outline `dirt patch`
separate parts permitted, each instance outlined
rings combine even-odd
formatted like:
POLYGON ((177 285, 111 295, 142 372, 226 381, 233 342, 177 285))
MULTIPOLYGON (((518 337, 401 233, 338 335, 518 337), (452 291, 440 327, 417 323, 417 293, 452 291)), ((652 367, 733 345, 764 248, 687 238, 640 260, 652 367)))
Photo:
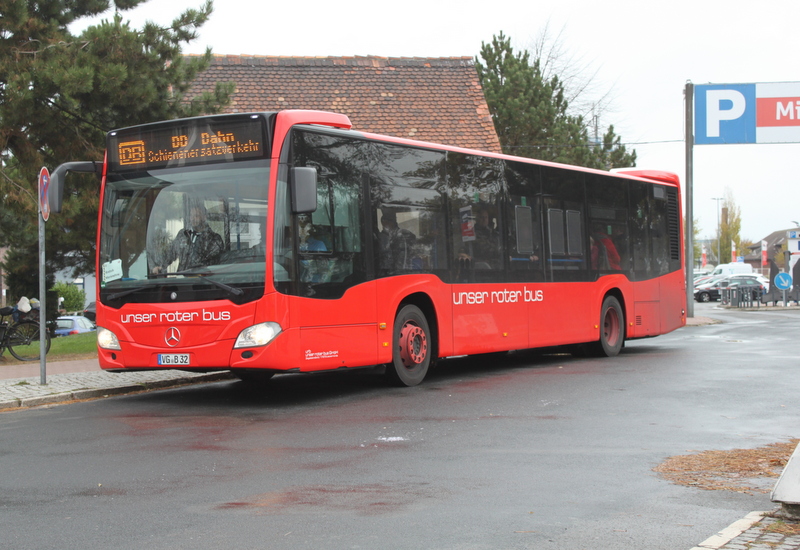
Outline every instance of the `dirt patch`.
POLYGON ((676 484, 708 490, 724 490, 751 494, 755 492, 769 492, 774 484, 772 480, 778 477, 800 441, 800 439, 793 439, 786 442, 771 444, 754 449, 736 449, 724 451, 706 451, 694 454, 670 457, 653 470, 662 477, 676 484))
POLYGON ((773 523, 772 523, 764 528, 764 533, 775 533, 784 536, 795 536, 800 535, 800 523, 792 522, 784 520, 779 520, 773 523))

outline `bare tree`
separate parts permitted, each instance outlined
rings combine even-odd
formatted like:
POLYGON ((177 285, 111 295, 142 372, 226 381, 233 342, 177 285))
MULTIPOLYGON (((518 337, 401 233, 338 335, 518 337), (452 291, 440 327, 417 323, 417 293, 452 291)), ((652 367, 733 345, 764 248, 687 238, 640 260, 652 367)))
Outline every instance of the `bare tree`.
POLYGON ((549 80, 556 75, 563 85, 565 97, 569 105, 568 111, 570 115, 582 117, 591 136, 597 140, 602 139, 602 133, 600 120, 613 113, 614 87, 606 89, 600 77, 600 68, 593 59, 589 59, 584 55, 567 48, 565 36, 566 26, 562 26, 558 31, 553 32, 549 19, 540 29, 527 48, 533 60, 539 60, 543 78, 549 80))

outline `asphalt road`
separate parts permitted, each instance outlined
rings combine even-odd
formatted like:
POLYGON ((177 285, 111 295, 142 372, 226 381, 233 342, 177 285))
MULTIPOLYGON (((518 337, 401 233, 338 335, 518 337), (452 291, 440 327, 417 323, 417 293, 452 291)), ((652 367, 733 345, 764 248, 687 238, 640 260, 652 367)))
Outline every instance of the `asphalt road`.
POLYGON ((233 381, 0 414, 0 541, 7 548, 217 549, 221 548, 542 549, 688 549, 752 511, 774 509, 766 493, 743 494, 675 486, 657 476, 651 469, 672 455, 711 449, 749 448, 800 436, 800 371, 796 343, 800 328, 800 312, 722 312, 698 303, 694 313, 725 319, 724 324, 685 328, 655 339, 629 342, 618 359, 600 359, 528 353, 446 360, 418 388, 387 388, 373 371, 277 376, 266 389, 254 390, 233 381))

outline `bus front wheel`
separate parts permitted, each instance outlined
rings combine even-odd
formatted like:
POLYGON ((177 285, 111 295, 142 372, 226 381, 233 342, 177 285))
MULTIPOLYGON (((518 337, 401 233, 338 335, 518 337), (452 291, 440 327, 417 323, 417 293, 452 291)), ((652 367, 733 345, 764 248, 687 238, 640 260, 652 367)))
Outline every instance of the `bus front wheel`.
POLYGON ((625 329, 624 314, 618 300, 613 296, 607 296, 603 302, 601 310, 600 321, 600 340, 594 344, 598 355, 609 357, 613 357, 618 355, 623 345, 625 329))
POLYGON ((431 362, 431 338, 429 326, 425 316, 419 308, 413 305, 406 305, 398 312, 394 326, 392 362, 386 367, 386 375, 391 383, 402 386, 415 386, 422 382, 426 375, 431 362))

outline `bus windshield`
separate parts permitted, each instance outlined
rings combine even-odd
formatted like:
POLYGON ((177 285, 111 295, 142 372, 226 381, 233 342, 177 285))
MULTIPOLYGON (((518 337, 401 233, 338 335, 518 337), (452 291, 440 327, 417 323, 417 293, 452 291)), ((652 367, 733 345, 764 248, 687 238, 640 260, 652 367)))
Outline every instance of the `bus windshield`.
POLYGON ((105 191, 99 244, 101 300, 112 306, 124 296, 126 302, 150 302, 228 299, 240 303, 256 299, 264 293, 266 224, 269 169, 266 159, 218 166, 199 166, 194 169, 167 169, 108 175, 105 191))

